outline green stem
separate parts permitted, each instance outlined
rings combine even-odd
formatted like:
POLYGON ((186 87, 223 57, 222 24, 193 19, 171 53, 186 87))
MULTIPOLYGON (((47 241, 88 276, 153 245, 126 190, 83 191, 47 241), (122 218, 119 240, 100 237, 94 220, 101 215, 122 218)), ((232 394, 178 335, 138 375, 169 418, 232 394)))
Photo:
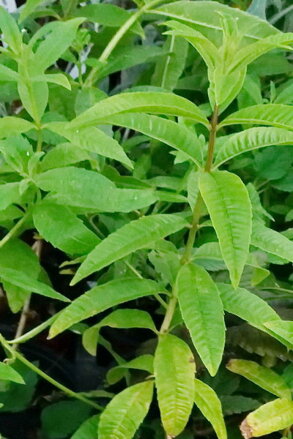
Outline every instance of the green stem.
MULTIPOLYGON (((118 31, 113 37, 108 44, 102 53, 98 60, 102 63, 105 63, 117 45, 126 33, 137 21, 143 14, 153 7, 157 6, 159 4, 164 0, 154 0, 144 6, 139 10, 130 16, 130 17, 121 27, 118 31)), ((84 83, 84 87, 89 87, 93 85, 97 78, 99 70, 99 66, 97 67, 93 67, 87 78, 84 83)))
POLYGON ((26 342, 40 333, 50 326, 57 318, 60 315, 61 311, 51 317, 41 324, 29 331, 19 337, 12 340, 6 340, 6 343, 11 344, 13 344, 12 345, 16 343, 18 344, 26 342))
POLYGON ((26 220, 29 214, 29 212, 26 212, 24 215, 14 226, 0 241, 0 248, 4 246, 17 232, 21 227, 26 220))
POLYGON ((208 147, 208 153, 205 167, 205 171, 208 172, 212 169, 211 168, 213 160, 215 144, 217 130, 218 118, 218 108, 219 107, 215 106, 213 114, 211 121, 210 130, 209 142, 208 147))
POLYGON ((37 142, 37 146, 36 150, 37 152, 41 152, 42 150, 43 137, 42 133, 42 129, 40 128, 38 129, 37 142))
POLYGON ((80 394, 73 391, 55 380, 40 369, 28 360, 21 354, 17 351, 13 350, 11 346, 10 346, 2 335, 0 335, 0 341, 4 349, 8 351, 11 355, 13 359, 17 359, 25 365, 30 369, 57 388, 69 396, 79 400, 90 406, 91 406, 98 410, 103 410, 103 407, 93 402, 87 398, 80 394))

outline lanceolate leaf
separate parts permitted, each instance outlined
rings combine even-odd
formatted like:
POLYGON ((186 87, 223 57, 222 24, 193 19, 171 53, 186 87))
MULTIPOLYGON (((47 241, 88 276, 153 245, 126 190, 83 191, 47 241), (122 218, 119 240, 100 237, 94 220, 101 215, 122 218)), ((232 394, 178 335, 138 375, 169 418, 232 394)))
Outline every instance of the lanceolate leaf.
POLYGON ((251 243, 256 247, 262 250, 276 255, 289 261, 293 262, 293 242, 278 232, 273 230, 266 227, 260 222, 254 222, 253 225, 251 243))
POLYGON ((121 279, 117 279, 95 287, 73 301, 60 315, 53 324, 50 331, 50 337, 54 337, 59 333, 72 326, 73 324, 95 315, 116 305, 142 297, 151 295, 159 292, 159 287, 154 281, 142 279, 125 278, 121 279))
POLYGON ((133 92, 131 93, 124 93, 107 98, 99 102, 76 118, 71 123, 71 127, 75 129, 83 128, 101 123, 110 116, 116 115, 121 113, 136 112, 154 113, 185 117, 208 126, 209 123, 205 116, 197 106, 188 100, 174 94, 155 92, 133 92))
POLYGON ((256 128, 251 128, 233 135, 227 140, 219 150, 216 156, 215 162, 215 166, 219 167, 228 160, 232 159, 232 158, 245 152, 272 145, 287 145, 293 144, 293 132, 280 128, 268 127, 270 128, 262 127, 258 127, 256 128))
POLYGON ((266 328, 268 328, 271 332, 276 334, 283 339, 289 343, 289 344, 288 348, 293 349, 293 321, 288 321, 281 320, 277 321, 273 321, 267 322, 264 324, 266 328))
POLYGON ((249 414, 241 424, 241 432, 245 439, 249 439, 252 437, 257 437, 266 435, 276 431, 282 430, 293 425, 293 401, 286 399, 277 399, 275 400, 263 405, 256 410, 249 414))
POLYGON ((147 354, 138 357, 128 362, 124 363, 109 370, 107 374, 107 380, 110 385, 115 384, 123 378, 126 369, 133 369, 145 371, 149 373, 149 374, 153 374, 153 368, 154 356, 147 354))
POLYGON ((22 133, 26 132, 34 128, 34 125, 30 122, 24 119, 19 118, 12 116, 8 116, 6 117, 0 118, 0 138, 5 138, 11 136, 15 136, 22 133))
POLYGON ((234 360, 230 360, 226 367, 231 371, 245 377, 246 378, 269 392, 281 398, 291 399, 291 392, 285 381, 282 377, 272 370, 266 367, 260 365, 253 361, 233 359, 234 360))
POLYGON ((184 219, 178 216, 170 214, 161 214, 147 217, 143 217, 138 220, 132 221, 111 234, 100 243, 88 256, 78 270, 71 283, 74 284, 94 272, 100 270, 104 267, 124 257, 141 248, 147 248, 155 241, 165 237, 185 227, 186 223, 184 219))
POLYGON ((218 439, 227 439, 227 434, 224 419, 222 411, 221 403, 217 395, 212 388, 203 382, 195 378, 195 386, 194 401, 199 410, 201 411, 204 416, 212 425, 217 435, 218 439))
POLYGON ((183 431, 188 421, 191 411, 194 399, 194 384, 195 364, 193 356, 191 351, 186 343, 180 339, 172 335, 161 335, 155 354, 154 366, 155 380, 157 389, 159 405, 163 426, 167 434, 171 437, 175 437, 183 431))
POLYGON ((244 108, 230 115, 219 124, 220 127, 230 125, 238 124, 245 125, 243 124, 256 125, 268 125, 280 128, 286 129, 293 130, 293 107, 289 105, 275 104, 268 104, 264 105, 257 105, 244 108))
POLYGON ((165 119, 161 117, 146 114, 132 113, 130 114, 121 114, 113 116, 109 116, 103 123, 121 126, 137 131, 162 142, 184 153, 194 162, 199 166, 202 160, 201 145, 196 136, 192 134, 192 132, 183 126, 170 120, 165 119))
POLYGON ((119 309, 114 311, 103 319, 98 323, 85 331, 82 338, 83 344, 86 350, 92 355, 96 355, 96 346, 97 346, 100 328, 107 326, 115 328, 140 328, 149 329, 156 332, 156 329, 153 321, 150 315, 145 311, 134 309, 119 309))
POLYGON ((223 354, 225 339, 225 328, 222 303, 216 286, 209 274, 201 267, 193 264, 189 264, 182 267, 179 272, 176 282, 176 290, 183 319, 190 333, 193 342, 199 355, 212 376, 216 375, 223 354))
POLYGON ((107 406, 100 418, 98 430, 98 435, 99 439, 119 439, 132 439, 136 431, 139 427, 148 412, 150 404, 152 400, 153 388, 153 382, 149 381, 134 385, 117 394, 107 406))
POLYGON ((22 377, 14 368, 9 365, 5 363, 0 362, 0 380, 8 381, 12 381, 17 383, 20 384, 25 384, 25 383, 22 377))
POLYGON ((229 271, 232 284, 236 287, 240 280, 244 266, 248 256, 249 247, 251 235, 251 220, 252 214, 249 196, 246 188, 238 176, 226 171, 215 171, 210 173, 205 172, 200 175, 199 183, 200 191, 206 205, 219 240, 221 251, 225 262, 229 271))
POLYGON ((43 201, 43 202, 36 204, 33 211, 33 220, 36 228, 43 238, 54 246, 70 254, 80 255, 90 252, 100 241, 96 234, 86 227, 83 223, 68 207, 55 204, 49 201, 43 201))
POLYGON ((18 54, 21 48, 22 44, 22 36, 17 24, 10 14, 6 10, 2 5, 0 8, 0 28, 4 36, 4 40, 9 46, 12 51, 18 54))

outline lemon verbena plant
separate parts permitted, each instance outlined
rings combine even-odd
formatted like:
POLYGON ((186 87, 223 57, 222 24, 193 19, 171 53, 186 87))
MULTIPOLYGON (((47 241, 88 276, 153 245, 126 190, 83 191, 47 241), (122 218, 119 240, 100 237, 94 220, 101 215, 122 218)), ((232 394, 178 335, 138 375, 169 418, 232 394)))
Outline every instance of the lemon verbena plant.
POLYGON ((213 426, 206 434, 225 439, 230 428, 229 416, 235 414, 245 439, 280 431, 288 439, 293 421, 292 366, 283 363, 291 359, 293 324, 289 313, 284 311, 291 292, 286 269, 293 260, 292 231, 274 225, 274 217, 293 219, 287 198, 292 186, 293 105, 290 59, 293 42, 293 33, 283 32, 255 14, 212 1, 140 1, 130 10, 108 3, 86 4, 75 1, 47 2, 29 0, 13 14, 0 8, 1 49, 0 63, 0 174, 0 279, 9 309, 17 318, 16 330, 1 328, 2 360, 0 364, 0 412, 24 410, 33 398, 37 376, 52 384, 59 397, 43 399, 41 418, 43 437, 80 439, 187 438, 198 436, 198 424, 213 426), (46 370, 23 348, 49 329, 48 339, 62 340, 64 330, 78 338, 89 358, 101 360, 100 348, 110 359, 102 380, 84 392, 66 385, 46 370), (133 335, 135 348, 122 349, 106 337, 126 329, 131 348, 133 335), (248 379, 261 395, 253 398, 244 394, 248 379), (26 387, 26 400, 13 406, 11 398, 26 387), (37 324, 30 314, 41 306, 47 309, 37 324), (48 253, 53 254, 54 271, 46 259, 48 253), (277 266, 284 270, 279 280, 277 266))

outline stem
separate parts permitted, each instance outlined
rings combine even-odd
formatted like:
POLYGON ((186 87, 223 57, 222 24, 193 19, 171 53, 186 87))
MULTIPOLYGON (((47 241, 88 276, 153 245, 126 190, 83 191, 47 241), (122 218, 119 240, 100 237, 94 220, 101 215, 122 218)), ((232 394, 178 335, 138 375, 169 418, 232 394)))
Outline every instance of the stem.
POLYGON ((60 315, 61 311, 55 314, 44 322, 21 336, 12 340, 6 340, 7 345, 8 344, 13 344, 17 343, 18 344, 23 343, 29 340, 43 331, 53 323, 57 318, 60 315))
POLYGON ((14 226, 0 241, 0 248, 4 246, 17 232, 21 227, 27 218, 29 213, 27 211, 25 214, 14 226))
POLYGON ((42 144, 43 140, 42 129, 40 128, 38 129, 37 146, 36 151, 39 152, 43 151, 42 150, 42 144))
POLYGON ((80 400, 86 404, 91 406, 98 410, 103 410, 103 407, 95 403, 83 396, 75 392, 58 382, 54 379, 48 375, 32 363, 26 359, 23 355, 16 351, 10 346, 2 335, 0 335, 0 341, 3 347, 11 354, 12 358, 17 359, 37 374, 57 388, 62 391, 70 397, 80 400))
MULTIPOLYGON (((23 333, 25 328, 27 318, 29 311, 31 296, 32 295, 29 295, 26 300, 22 310, 19 322, 17 328, 15 336, 15 339, 17 339, 22 336, 23 333)), ((18 346, 18 342, 14 342, 13 346, 12 344, 12 349, 15 350, 17 350, 18 346)))
MULTIPOLYGON (((129 17, 129 18, 121 27, 118 31, 112 38, 98 59, 101 63, 105 63, 117 45, 126 33, 136 22, 143 14, 153 7, 157 5, 163 1, 161 0, 153 0, 129 17)), ((87 78, 84 83, 84 87, 89 87, 93 85, 96 80, 99 69, 99 65, 98 67, 93 67, 87 78)))
POLYGON ((214 151, 216 136, 218 120, 218 106, 215 106, 213 114, 211 121, 210 130, 209 140, 208 149, 208 153, 205 168, 205 172, 209 172, 211 168, 213 160, 214 151))

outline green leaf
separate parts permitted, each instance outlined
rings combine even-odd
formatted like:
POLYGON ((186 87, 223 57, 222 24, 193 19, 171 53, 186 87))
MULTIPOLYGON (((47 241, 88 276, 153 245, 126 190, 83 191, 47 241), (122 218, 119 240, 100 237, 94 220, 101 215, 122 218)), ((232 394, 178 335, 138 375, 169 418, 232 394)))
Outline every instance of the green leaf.
POLYGON ((22 6, 21 11, 19 17, 19 23, 21 23, 26 20, 26 18, 30 16, 40 4, 44 2, 44 0, 27 0, 25 4, 22 6))
POLYGON ((56 84, 61 86, 69 90, 71 90, 71 85, 69 81, 65 75, 60 73, 49 73, 51 74, 46 74, 38 76, 32 79, 35 81, 41 80, 45 80, 46 82, 56 84))
POLYGON ((114 328, 142 328, 149 329, 156 332, 156 329, 153 321, 151 317, 147 312, 135 309, 119 309, 114 311, 103 319, 100 322, 86 330, 83 334, 82 340, 84 348, 92 355, 96 355, 96 347, 98 342, 99 334, 100 329, 104 326, 108 326, 114 328))
POLYGON ((194 384, 195 364, 192 352, 186 343, 180 339, 170 334, 161 335, 155 354, 154 365, 155 380, 162 423, 167 435, 174 437, 180 434, 184 429, 188 421, 191 412, 194 399, 194 384))
POLYGON ((142 248, 148 248, 154 242, 180 230, 186 226, 186 221, 182 218, 178 216, 170 214, 160 214, 141 218, 131 222, 123 226, 119 229, 105 238, 87 257, 78 270, 71 283, 73 285, 97 270, 98 271, 116 261, 142 248))
POLYGON ((217 168, 227 161, 245 152, 268 146, 279 145, 293 144, 293 133, 287 130, 280 128, 274 128, 258 127, 256 128, 251 128, 235 134, 228 138, 228 139, 219 150, 216 156, 215 165, 217 168))
POLYGON ((46 154, 41 162, 41 170, 42 172, 46 171, 50 169, 64 167, 83 161, 90 160, 90 154, 86 151, 81 149, 70 143, 63 143, 56 146, 46 153, 46 154))
POLYGON ((205 172, 200 175, 199 182, 200 191, 206 205, 218 238, 223 258, 229 271, 232 284, 235 288, 239 282, 248 256, 251 233, 251 219, 252 215, 250 199, 246 187, 237 175, 224 171, 214 171, 210 173, 205 172))
POLYGON ((248 107, 231 114, 220 123, 219 126, 220 127, 237 124, 241 124, 242 125, 246 124, 253 125, 251 124, 262 125, 268 125, 289 130, 293 130, 293 107, 289 105, 275 104, 267 104, 263 105, 257 105, 248 107))
MULTIPOLYGON (((58 60, 71 44, 76 35, 77 30, 79 26, 84 20, 83 18, 75 18, 65 22, 59 21, 51 22, 42 28, 42 36, 47 33, 45 40, 40 43, 35 53, 34 60, 36 69, 42 72, 58 60)), ((35 41, 38 37, 37 33, 34 36, 35 41)))
POLYGON ((94 415, 81 424, 81 425, 78 429, 73 435, 70 439, 88 439, 91 437, 95 437, 97 433, 98 424, 99 420, 99 415, 94 415))
POLYGON ((67 167, 65 168, 58 168, 47 171, 35 177, 35 181, 38 187, 45 191, 49 191, 53 193, 50 199, 59 204, 80 208, 82 213, 87 212, 95 212, 99 211, 108 212, 127 212, 149 206, 154 203, 157 199, 155 192, 151 189, 117 189, 112 181, 97 172, 75 167, 67 167))
POLYGON ((28 131, 34 128, 34 125, 30 122, 24 119, 15 117, 13 116, 9 116, 1 118, 0 119, 0 139, 1 139, 12 136, 17 136, 17 135, 28 131))
POLYGON ((190 333, 194 345, 203 362, 212 376, 216 374, 220 363, 222 359, 225 341, 225 327, 222 303, 216 285, 210 276, 202 267, 192 264, 187 264, 182 267, 178 274, 176 282, 176 293, 178 297, 181 313, 184 321, 190 333))
POLYGON ((236 359, 231 359, 226 367, 232 372, 236 373, 244 377, 271 393, 281 398, 291 399, 291 392, 284 379, 279 375, 272 370, 266 367, 260 365, 253 361, 236 359))
POLYGON ((221 401, 224 415, 230 415, 242 413, 251 411, 259 407, 261 404, 258 400, 248 397, 240 395, 224 395, 221 397, 221 401))
POLYGON ((266 252, 273 254, 289 261, 293 263, 293 242, 280 233, 274 230, 270 229, 266 227, 259 221, 255 221, 253 224, 251 244, 260 249, 266 252))
POLYGON ((4 39, 6 43, 7 43, 9 47, 14 53, 19 54, 22 46, 22 36, 17 24, 13 18, 11 14, 9 14, 3 6, 0 6, 0 28, 4 35, 4 39))
POLYGON ((77 255, 85 254, 91 251, 101 240, 89 229, 82 222, 68 207, 55 204, 49 201, 44 200, 34 206, 33 213, 33 220, 36 228, 43 238, 54 246, 67 253, 77 255))
POLYGON ((37 81, 28 80, 28 78, 26 77, 33 78, 35 74, 34 68, 35 68, 34 64, 29 64, 29 58, 26 61, 27 66, 23 65, 19 70, 20 76, 18 83, 18 90, 19 96, 25 109, 34 120, 39 124, 42 117, 45 111, 48 101, 48 85, 44 78, 37 81))
POLYGON ((19 78, 19 76, 17 72, 11 69, 4 65, 0 65, 0 73, 1 81, 8 81, 17 82, 19 78))
POLYGON ((107 98, 99 102, 74 119, 70 124, 73 129, 78 129, 101 123, 110 116, 113 116, 121 113, 138 112, 164 114, 176 116, 181 116, 203 124, 208 126, 209 122, 205 116, 197 106, 188 100, 174 94, 156 92, 133 92, 129 93, 124 93, 107 98))
POLYGON ((123 278, 121 279, 117 279, 95 287, 85 293, 76 299, 66 308, 62 311, 60 315, 53 324, 50 331, 50 339, 66 329, 70 327, 74 324, 108 309, 119 304, 139 298, 155 294, 159 292, 159 285, 153 281, 143 279, 123 278))
POLYGON ((139 356, 132 360, 110 369, 107 374, 107 380, 110 385, 112 385, 116 383, 122 379, 125 373, 125 369, 133 369, 145 371, 151 374, 153 373, 153 368, 154 356, 147 354, 139 356))
POLYGON ((190 159, 199 166, 202 160, 201 145, 195 135, 189 130, 183 126, 170 120, 164 119, 160 117, 146 114, 133 113, 131 114, 121 114, 114 116, 109 116, 103 122, 107 124, 122 126, 137 131, 168 145, 187 155, 189 159, 190 159))
POLYGON ((0 278, 16 286, 26 290, 43 296, 62 301, 66 302, 70 301, 65 296, 57 292, 52 288, 48 285, 37 280, 32 278, 24 272, 18 269, 8 268, 1 267, 0 278))
POLYGON ((249 414, 242 423, 240 427, 243 435, 245 439, 249 439, 252 437, 257 437, 266 435, 276 431, 282 430, 293 425, 293 402, 286 399, 277 399, 265 404, 249 414))
POLYGON ((271 35, 278 34, 279 31, 267 22, 249 14, 244 12, 237 8, 232 8, 223 4, 205 1, 198 1, 194 2, 184 1, 177 1, 177 2, 166 4, 150 12, 157 14, 163 15, 189 23, 204 34, 211 36, 217 42, 221 41, 223 29, 222 22, 222 17, 227 16, 237 20, 237 26, 240 33, 253 40, 265 37, 271 35))
POLYGON ((14 203, 19 203, 21 198, 20 189, 20 183, 18 182, 14 182, 16 183, 12 183, 0 184, 0 210, 4 210, 5 209, 9 206, 14 203))
POLYGON ((25 384, 25 383, 21 375, 9 365, 5 363, 1 362, 0 363, 0 382, 1 380, 8 381, 12 381, 21 384, 25 384))
POLYGON ((156 65, 152 79, 152 85, 161 87, 167 90, 172 91, 176 88, 177 82, 184 70, 186 60, 188 51, 188 46, 187 42, 180 38, 177 38, 173 36, 167 37, 167 39, 163 47, 168 53, 164 58, 160 58, 156 63, 156 65))
POLYGON ((269 329, 269 330, 289 343, 289 348, 293 350, 293 321, 280 320, 278 321, 269 321, 265 323, 264 324, 265 327, 269 329))
POLYGON ((100 418, 98 430, 98 435, 99 439, 108 439, 112 438, 127 439, 132 439, 136 431, 137 430, 147 414, 152 399, 153 391, 153 382, 147 381, 148 382, 143 382, 130 387, 117 394, 107 406, 100 418))
POLYGON ((69 124, 58 122, 46 124, 46 128, 66 138, 73 144, 82 149, 88 151, 119 161, 132 168, 133 167, 131 162, 118 142, 107 135, 101 130, 95 127, 91 127, 80 130, 75 130, 71 129, 69 124))
POLYGON ((226 311, 239 317, 250 324, 264 331, 264 323, 273 320, 279 321, 280 317, 278 315, 267 303, 267 302, 256 295, 243 288, 238 288, 234 289, 231 285, 218 283, 217 285, 224 307, 226 311))
POLYGON ((196 405, 202 413, 207 420, 211 423, 217 435, 218 439, 226 439, 227 435, 226 428, 222 411, 221 403, 217 395, 212 388, 205 383, 195 378, 195 384, 194 401, 196 405))

